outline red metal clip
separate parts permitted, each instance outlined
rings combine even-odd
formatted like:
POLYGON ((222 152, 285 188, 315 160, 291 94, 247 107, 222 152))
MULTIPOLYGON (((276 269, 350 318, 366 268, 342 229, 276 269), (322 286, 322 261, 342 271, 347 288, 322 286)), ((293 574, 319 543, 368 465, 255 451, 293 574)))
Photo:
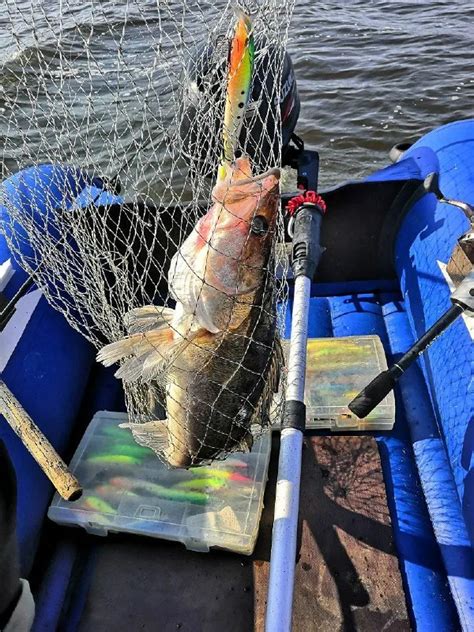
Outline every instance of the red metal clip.
POLYGON ((286 209, 289 215, 293 216, 297 209, 304 205, 306 203, 317 205, 321 210, 324 214, 326 211, 326 204, 321 196, 317 192, 309 190, 303 194, 296 196, 290 200, 287 204, 286 209))

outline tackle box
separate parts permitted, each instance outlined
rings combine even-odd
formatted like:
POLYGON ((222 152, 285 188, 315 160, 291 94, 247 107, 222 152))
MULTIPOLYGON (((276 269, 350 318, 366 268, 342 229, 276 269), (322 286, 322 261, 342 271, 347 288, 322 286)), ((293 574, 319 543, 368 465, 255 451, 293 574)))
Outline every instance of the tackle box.
MULTIPOLYGON (((306 416, 306 429, 327 429, 335 432, 385 430, 392 430, 395 419, 395 402, 392 390, 365 419, 358 419, 347 407, 348 403, 382 371, 387 369, 386 357, 379 335, 363 335, 333 338, 310 338, 307 342, 307 358, 305 392, 306 416)), ((276 396, 271 417, 274 421, 273 428, 278 429, 281 415, 277 413, 282 392, 276 396)), ((286 355, 289 347, 287 340, 283 342, 286 355)))
POLYGON ((71 462, 71 467, 84 489, 83 496, 76 502, 63 501, 56 493, 48 512, 49 518, 58 524, 84 527, 89 533, 105 536, 112 532, 124 532, 183 542, 188 549, 205 552, 214 547, 249 555, 253 552, 258 533, 271 448, 271 434, 267 433, 255 440, 251 453, 236 453, 207 467, 198 467, 187 469, 170 469, 150 450, 139 445, 135 442, 129 429, 119 428, 120 423, 127 422, 127 414, 100 411, 94 416, 71 462))

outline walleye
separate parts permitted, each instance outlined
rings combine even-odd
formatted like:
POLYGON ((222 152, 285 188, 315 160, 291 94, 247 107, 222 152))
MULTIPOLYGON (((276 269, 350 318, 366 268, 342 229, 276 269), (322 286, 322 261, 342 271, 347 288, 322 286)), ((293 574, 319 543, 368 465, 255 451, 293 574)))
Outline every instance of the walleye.
POLYGON ((116 376, 125 381, 156 383, 162 387, 166 396, 167 419, 128 424, 138 442, 162 454, 171 466, 187 467, 211 460, 224 453, 251 446, 252 438, 250 430, 253 423, 264 423, 274 393, 277 389, 282 355, 276 332, 276 315, 271 271, 269 265, 279 199, 279 180, 277 171, 267 176, 252 178, 249 158, 243 157, 236 160, 222 182, 218 182, 214 191, 215 205, 200 221, 186 241, 170 277, 174 283, 172 291, 177 303, 175 310, 150 306, 132 310, 124 318, 130 335, 105 347, 98 353, 98 360, 107 366, 123 359, 116 376), (179 273, 182 261, 191 273, 179 273))
POLYGON ((260 279, 254 273, 254 268, 262 268, 266 253, 261 249, 247 247, 249 236, 265 235, 269 227, 269 218, 257 213, 258 208, 267 204, 274 205, 273 199, 278 186, 279 170, 274 169, 253 179, 249 157, 244 156, 236 160, 224 179, 217 182, 212 193, 214 203, 209 211, 198 222, 172 259, 168 275, 170 294, 179 304, 171 325, 180 332, 182 316, 194 315, 194 327, 201 327, 215 333, 240 326, 246 311, 233 310, 236 301, 243 301, 260 285, 260 279))

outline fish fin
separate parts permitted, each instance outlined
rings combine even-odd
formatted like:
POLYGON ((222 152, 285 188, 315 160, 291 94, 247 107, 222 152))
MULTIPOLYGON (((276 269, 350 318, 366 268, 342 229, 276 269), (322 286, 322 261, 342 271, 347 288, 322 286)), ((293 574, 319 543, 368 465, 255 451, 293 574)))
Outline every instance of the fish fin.
POLYGON ((134 334, 123 339, 105 346, 98 353, 97 360, 106 366, 110 366, 120 360, 124 361, 122 365, 114 375, 126 382, 131 382, 139 380, 148 381, 151 373, 155 378, 166 370, 173 359, 187 346, 188 342, 184 337, 175 334, 174 330, 164 324, 161 328, 134 334), (144 373, 145 362, 148 368, 144 373), (153 372, 150 371, 153 366, 153 372))
POLYGON ((100 362, 107 367, 111 366, 123 358, 132 354, 135 343, 133 337, 128 337, 109 344, 103 347, 98 353, 96 357, 97 361, 100 362))
POLYGON ((175 310, 172 309, 151 305, 133 309, 126 313, 123 319, 126 328, 129 334, 139 333, 164 327, 172 321, 174 316, 175 310))
MULTIPOLYGON (((141 366, 141 374, 140 376, 143 382, 150 382, 159 378, 160 374, 164 373, 163 372, 164 366, 164 358, 159 354, 154 352, 148 354, 143 360, 141 366)), ((170 357, 172 354, 172 349, 170 349, 170 357)), ((169 361, 165 363, 169 366, 169 361)), ((173 353, 173 358, 175 357, 173 353)))
POLYGON ((154 350, 144 355, 137 357, 132 357, 123 361, 123 362, 119 369, 115 372, 115 376, 117 379, 121 379, 126 382, 133 382, 137 381, 142 377, 143 365, 146 359, 150 354, 154 354, 154 350))
POLYGON ((251 452, 253 446, 254 440, 252 435, 249 431, 235 449, 234 451, 237 452, 247 453, 251 452))
POLYGON ((130 429, 135 440, 140 445, 152 449, 156 454, 161 455, 167 450, 169 442, 168 439, 168 429, 167 420, 154 420, 144 423, 124 423, 119 425, 119 427, 130 429))

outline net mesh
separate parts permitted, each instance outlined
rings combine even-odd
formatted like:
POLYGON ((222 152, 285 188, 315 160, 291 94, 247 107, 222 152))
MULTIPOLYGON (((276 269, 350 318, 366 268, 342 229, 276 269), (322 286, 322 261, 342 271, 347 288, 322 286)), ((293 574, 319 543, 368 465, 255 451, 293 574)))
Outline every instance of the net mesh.
MULTIPOLYGON (((6 0, 0 11, 0 135, 2 179, 10 183, 0 191, 2 210, 0 228, 14 257, 34 279, 52 305, 97 348, 137 332, 143 344, 141 350, 131 349, 129 356, 144 362, 155 351, 167 359, 146 379, 138 378, 125 384, 127 406, 135 437, 176 465, 197 463, 250 444, 249 424, 265 424, 266 416, 262 403, 277 378, 276 301, 285 302, 285 282, 275 283, 275 269, 284 264, 274 243, 283 241, 283 225, 277 216, 271 251, 265 259, 257 290, 233 299, 229 326, 237 311, 246 326, 222 327, 207 340, 193 338, 196 327, 188 322, 189 344, 170 355, 162 353, 162 343, 153 343, 147 331, 159 332, 169 308, 175 308, 167 282, 171 259, 215 200, 211 195, 221 155, 229 46, 236 24, 235 2, 128 0, 122 3, 92 0, 84 5, 68 0, 52 3, 35 0, 6 0), (140 313, 127 329, 126 313, 146 305, 157 305, 154 317, 140 313), (16 175, 21 169, 44 164, 56 165, 49 171, 35 169, 16 175), (167 416, 165 439, 156 421, 167 416), (117 181, 121 183, 121 198, 117 197, 117 181)), ((293 7, 291 0, 261 0, 242 7, 251 17, 256 50, 252 89, 237 150, 251 157, 254 176, 281 165, 281 113, 279 108, 287 33, 293 7)))

